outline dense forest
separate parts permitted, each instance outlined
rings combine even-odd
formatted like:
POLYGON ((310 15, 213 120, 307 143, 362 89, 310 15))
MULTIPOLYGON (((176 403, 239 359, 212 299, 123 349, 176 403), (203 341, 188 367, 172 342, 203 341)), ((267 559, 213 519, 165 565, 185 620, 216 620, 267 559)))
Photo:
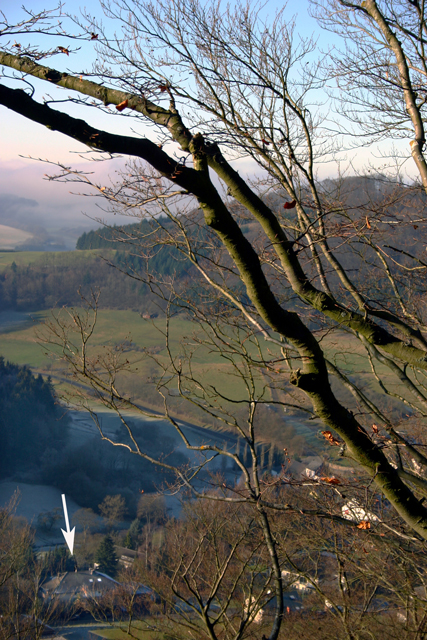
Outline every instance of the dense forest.
POLYGON ((78 305, 81 301, 80 293, 87 294, 92 288, 101 290, 100 307, 112 309, 130 309, 147 312, 157 310, 156 301, 148 286, 137 277, 146 273, 157 274, 159 278, 170 278, 185 282, 191 274, 191 266, 174 247, 167 246, 155 248, 149 258, 140 254, 132 241, 126 243, 119 241, 117 237, 127 238, 135 232, 135 228, 142 225, 127 225, 119 228, 103 228, 83 234, 77 242, 77 251, 70 252, 42 254, 29 264, 21 265, 14 261, 0 273, 0 308, 21 311, 33 311, 65 305, 78 305), (129 278, 125 273, 130 273, 135 277, 129 278))
POLYGON ((66 443, 69 420, 61 406, 56 402, 54 390, 50 379, 44 380, 41 375, 35 376, 27 366, 22 367, 6 361, 0 355, 0 431, 2 435, 2 445, 0 449, 0 479, 15 475, 17 471, 30 475, 37 473, 43 461, 44 454, 53 441, 59 450, 66 443))
POLYGON ((83 233, 78 239, 76 245, 76 250, 89 250, 105 248, 114 249, 122 251, 127 247, 131 247, 135 244, 132 240, 130 236, 137 233, 141 234, 145 231, 149 232, 148 224, 144 221, 123 226, 103 227, 83 233))
MULTIPOLYGON (((82 234, 78 239, 76 245, 76 250, 114 249, 115 253, 111 264, 119 269, 134 273, 147 272, 165 277, 172 276, 179 279, 188 275, 191 271, 191 263, 172 245, 158 245, 150 246, 150 237, 157 225, 151 225, 146 219, 141 222, 122 226, 102 227, 82 234)), ((174 231, 168 221, 162 219, 161 225, 167 231, 174 231)))
MULTIPOLYGON (((158 311, 155 299, 144 282, 126 276, 121 270, 129 269, 135 274, 143 269, 142 260, 137 257, 128 255, 124 252, 118 252, 105 249, 101 251, 86 252, 80 260, 77 252, 40 254, 40 258, 27 265, 18 265, 14 262, 0 273, 0 306, 3 310, 34 311, 66 305, 79 305, 81 301, 80 292, 87 295, 90 289, 101 290, 100 307, 111 309, 132 309, 138 311, 158 311)), ((171 275, 175 263, 182 273, 173 276, 185 279, 187 271, 171 257, 163 266, 163 275, 171 275)))
MULTIPOLYGON (((74 253, 43 254, 30 265, 18 265, 14 262, 0 273, 0 307, 4 310, 33 311, 67 305, 79 305, 81 298, 79 291, 86 295, 92 287, 101 290, 100 305, 106 308, 127 308, 142 309, 142 297, 145 292, 144 284, 130 279, 110 266, 97 252, 89 253, 82 259, 77 259, 74 253)), ((111 251, 104 257, 115 259, 111 251)))

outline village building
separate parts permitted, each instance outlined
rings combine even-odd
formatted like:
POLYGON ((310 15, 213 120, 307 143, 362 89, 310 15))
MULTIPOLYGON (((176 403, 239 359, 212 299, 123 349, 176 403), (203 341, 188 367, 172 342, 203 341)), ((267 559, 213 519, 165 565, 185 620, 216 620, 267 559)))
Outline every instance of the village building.
POLYGON ((83 571, 64 572, 56 576, 44 583, 40 590, 42 598, 47 599, 55 598, 61 603, 68 607, 75 606, 89 599, 98 599, 121 586, 118 582, 106 574, 93 570, 83 571))
POLYGON ((131 567, 138 555, 137 551, 116 545, 115 546, 115 551, 118 558, 118 563, 127 569, 131 567))
POLYGON ((297 460, 293 460, 285 467, 285 475, 291 475, 296 478, 302 478, 317 479, 322 472, 324 464, 323 459, 319 456, 306 456, 299 461, 297 460))

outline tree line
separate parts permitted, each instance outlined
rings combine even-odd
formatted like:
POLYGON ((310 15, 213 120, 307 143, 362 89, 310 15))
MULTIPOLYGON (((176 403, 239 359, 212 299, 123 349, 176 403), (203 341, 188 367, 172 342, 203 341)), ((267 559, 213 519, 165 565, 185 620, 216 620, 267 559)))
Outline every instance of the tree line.
MULTIPOLYGON (((204 284, 189 260, 177 247, 164 243, 165 235, 174 233, 169 220, 161 219, 162 235, 156 234, 154 243, 150 238, 154 230, 153 224, 145 220, 132 224, 100 228, 83 233, 77 240, 76 251, 94 251, 73 259, 73 254, 42 254, 29 265, 19 265, 14 261, 0 273, 0 304, 2 308, 20 311, 35 311, 64 305, 77 306, 81 301, 81 293, 88 295, 91 288, 101 290, 100 308, 117 309, 132 309, 149 313, 158 310, 159 299, 147 283, 146 273, 158 279, 173 280, 176 288, 190 290, 195 303, 205 297, 204 284)), ((422 194, 404 188, 397 196, 387 178, 362 176, 345 178, 340 184, 331 180, 324 181, 324 187, 339 193, 346 207, 353 209, 352 224, 364 219, 369 208, 384 208, 383 197, 389 198, 388 219, 378 221, 372 216, 370 224, 376 227, 383 237, 383 242, 397 247, 403 264, 409 263, 408 253, 424 232, 423 227, 395 224, 398 216, 403 216, 411 209, 420 210, 424 206, 422 194)), ((335 245, 342 264, 351 272, 356 283, 365 289, 367 296, 374 296, 387 306, 387 294, 382 298, 382 293, 387 291, 387 275, 379 269, 373 278, 372 268, 366 263, 360 265, 352 252, 332 237, 331 244, 335 245)), ((199 219, 193 226, 192 242, 200 246, 208 241, 199 219)), ((256 241, 256 229, 242 216, 241 225, 248 240, 256 241)), ((284 197, 280 191, 268 194, 265 199, 274 210, 284 197)), ((417 272, 417 296, 423 296, 424 286, 417 272)), ((408 286, 402 295, 414 297, 414 287, 408 279, 408 286)), ((313 326, 319 325, 320 314, 314 310, 310 321, 313 326)), ((331 227, 339 225, 339 215, 330 214, 331 227)), ((287 301, 292 309, 301 310, 296 299, 287 301)), ((244 296, 242 285, 236 279, 235 285, 244 296)), ((337 276, 331 273, 331 279, 335 281, 337 276)), ((205 247, 205 256, 209 253, 205 247)))
MULTIPOLYGON (((48 261, 43 258, 28 265, 18 265, 14 262, 0 273, 0 304, 4 310, 33 311, 52 308, 65 305, 78 306, 81 302, 81 294, 88 294, 91 289, 98 289, 102 292, 100 303, 104 308, 119 309, 132 309, 140 311, 155 308, 145 284, 130 280, 117 270, 113 268, 97 254, 87 256, 84 260, 74 261, 70 259, 64 261, 60 255, 47 254, 48 261)), ((110 253, 107 257, 113 258, 110 253)))
POLYGON ((62 407, 58 404, 50 378, 45 379, 40 375, 35 376, 27 366, 20 366, 6 361, 0 355, 0 429, 2 436, 2 445, 0 449, 0 480, 12 476, 17 472, 38 475, 45 454, 53 441, 59 450, 66 444, 69 420, 62 407))
POLYGON ((33 311, 67 305, 80 305, 82 294, 87 295, 92 288, 101 291, 100 307, 110 309, 132 309, 149 313, 158 311, 157 300, 145 282, 138 278, 139 274, 146 272, 147 268, 157 273, 160 277, 186 283, 191 276, 191 266, 174 247, 164 247, 160 245, 151 249, 149 256, 132 248, 132 235, 140 231, 141 225, 125 225, 124 227, 107 229, 103 228, 83 234, 77 241, 77 252, 40 254, 40 258, 27 265, 20 265, 14 261, 0 272, 0 305, 4 310, 33 311), (97 250, 79 255, 79 250, 97 250), (126 278, 127 273, 138 277, 132 279, 126 278))

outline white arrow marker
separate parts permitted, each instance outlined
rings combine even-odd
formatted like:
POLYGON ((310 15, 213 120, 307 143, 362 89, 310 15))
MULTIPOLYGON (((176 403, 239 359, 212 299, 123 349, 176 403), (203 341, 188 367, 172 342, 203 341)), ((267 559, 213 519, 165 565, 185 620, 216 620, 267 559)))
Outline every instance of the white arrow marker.
POLYGON ((62 500, 66 526, 67 531, 61 530, 64 536, 66 542, 69 548, 71 555, 73 555, 74 538, 75 532, 75 526, 70 532, 70 527, 69 522, 65 494, 62 494, 62 500))

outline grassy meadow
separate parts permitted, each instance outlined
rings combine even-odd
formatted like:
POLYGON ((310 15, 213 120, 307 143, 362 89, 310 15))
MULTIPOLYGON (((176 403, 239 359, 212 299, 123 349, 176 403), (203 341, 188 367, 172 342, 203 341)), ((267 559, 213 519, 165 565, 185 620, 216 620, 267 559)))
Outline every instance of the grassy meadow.
POLYGON ((0 272, 10 265, 14 262, 17 266, 27 266, 35 264, 50 267, 68 266, 72 267, 87 262, 88 258, 98 255, 102 255, 107 257, 111 257, 115 254, 115 250, 98 249, 93 250, 70 251, 52 252, 28 251, 0 251, 0 272))
MULTIPOLYGON (((127 632, 127 626, 123 629, 111 627, 110 629, 94 630, 90 632, 95 636, 99 636, 100 639, 111 640, 125 640, 125 638, 129 638, 129 634, 127 632)), ((162 640, 167 637, 166 635, 154 630, 150 630, 146 628, 138 628, 134 622, 131 629, 132 637, 139 640, 162 640)))
MULTIPOLYGON (((141 382, 148 378, 159 377, 159 370, 153 361, 143 353, 144 348, 155 354, 156 359, 166 368, 170 360, 165 345, 165 319, 144 320, 138 312, 119 310, 108 310, 100 309, 98 313, 96 327, 91 343, 92 354, 99 353, 100 349, 117 349, 124 343, 124 352, 122 358, 129 361, 129 372, 123 375, 126 391, 139 400, 144 400, 144 393, 140 394, 141 382)), ((42 323, 57 315, 66 319, 66 312, 61 309, 30 314, 27 320, 0 332, 0 353, 8 360, 21 364, 25 364, 44 373, 61 376, 66 372, 64 364, 54 359, 47 346, 40 343, 40 338, 47 335, 42 323)), ((219 355, 204 347, 200 347, 194 352, 192 364, 193 373, 205 383, 212 385, 237 399, 244 390, 242 382, 236 377, 230 364, 219 355)), ((171 322, 169 330, 169 346, 173 356, 180 356, 180 340, 182 336, 191 336, 195 328, 193 323, 177 315, 171 322)), ((74 335, 73 343, 78 344, 78 336, 74 335)))
MULTIPOLYGON (((134 401, 153 410, 162 411, 162 400, 153 383, 159 379, 161 372, 155 362, 143 352, 145 347, 151 352, 160 364, 167 368, 169 360, 165 345, 165 319, 160 317, 153 320, 144 320, 138 312, 100 309, 89 354, 119 352, 120 345, 124 343, 124 350, 119 357, 129 362, 124 373, 119 375, 120 388, 134 401)), ((21 365, 25 364, 46 375, 51 375, 59 393, 66 394, 76 389, 65 381, 66 371, 65 363, 53 357, 46 345, 41 344, 39 338, 44 332, 42 322, 61 312, 55 310, 35 312, 25 321, 0 332, 0 352, 6 359, 21 365)), ((362 345, 352 336, 343 332, 324 338, 324 346, 329 357, 352 381, 357 382, 370 397, 375 397, 381 389, 372 374, 362 345)), ((193 355, 192 372, 202 383, 213 387, 228 397, 236 399, 246 397, 242 379, 236 376, 231 364, 217 353, 213 353, 205 347, 199 347, 193 355)), ((177 416, 195 424, 215 426, 215 420, 209 418, 200 410, 182 399, 173 397, 169 400, 177 416)), ((182 336, 191 336, 195 329, 194 323, 177 315, 170 323, 170 350, 176 358, 181 352, 180 341, 182 336)), ((280 400, 295 403, 307 401, 291 389, 292 398, 284 391, 272 391, 268 386, 268 380, 258 376, 255 381, 259 392, 265 387, 264 401, 268 402, 280 400)), ((281 435, 283 422, 275 424, 269 419, 263 428, 266 437, 280 445, 287 446, 281 435)), ((393 385, 389 372, 381 365, 377 371, 396 393, 399 386, 393 385)), ((337 382, 332 382, 342 400, 352 401, 350 394, 337 382)), ((242 405, 228 406, 232 412, 245 411, 242 405)), ((176 393, 176 382, 167 383, 167 374, 166 381, 171 393, 176 393)), ((289 417, 295 412, 287 410, 289 417)))
MULTIPOLYGON (((97 355, 114 357, 127 364, 118 377, 118 383, 122 392, 135 402, 151 409, 163 411, 163 400, 156 390, 156 384, 164 373, 163 381, 173 396, 177 393, 176 381, 171 380, 170 361, 165 342, 166 319, 160 316, 150 320, 143 319, 141 311, 100 308, 98 312, 97 322, 89 350, 89 356, 97 355)), ((60 393, 66 393, 76 389, 66 381, 66 364, 57 357, 53 357, 52 350, 58 357, 59 351, 42 343, 39 336, 47 336, 42 322, 58 318, 67 319, 67 310, 54 309, 29 313, 7 312, 0 313, 0 354, 7 360, 21 365, 26 364, 36 371, 51 376, 60 393), (7 322, 9 313, 12 321, 7 322)), ((207 347, 196 343, 195 332, 200 336, 202 328, 178 314, 169 323, 169 349, 177 363, 183 351, 181 340, 185 335, 187 348, 192 350, 192 374, 205 387, 214 389, 232 401, 247 398, 244 380, 237 373, 229 359, 207 347)), ((343 330, 317 335, 329 359, 372 399, 379 398, 381 389, 373 373, 363 345, 352 335, 343 330)), ((96 253, 104 250, 56 253, 18 252, 0 252, 0 272, 14 262, 18 265, 45 264, 47 268, 62 265, 71 267, 85 262, 96 253)), ((305 397, 286 382, 286 367, 281 363, 275 376, 280 383, 276 389, 271 389, 271 380, 254 370, 255 389, 265 402, 285 401, 298 406, 309 406, 305 397)), ((178 417, 200 425, 218 426, 218 422, 188 402, 176 397, 171 397, 171 406, 178 417)), ((279 445, 287 446, 283 435, 283 417, 261 415, 263 436, 279 445)), ((377 363, 375 373, 388 385, 393 393, 399 394, 399 385, 383 365, 377 363)), ((333 387, 339 398, 354 410, 356 406, 350 392, 332 377, 333 387)), ((229 402, 227 406, 231 413, 243 417, 246 409, 244 404, 229 402)), ((260 346, 266 358, 274 356, 275 347, 261 340, 260 346)), ((295 359, 292 366, 297 369, 301 364, 295 359)), ((287 417, 294 415, 296 411, 288 410, 287 417)), ((390 399, 390 406, 397 403, 390 399)), ((141 309, 145 304, 141 298, 141 309)))

